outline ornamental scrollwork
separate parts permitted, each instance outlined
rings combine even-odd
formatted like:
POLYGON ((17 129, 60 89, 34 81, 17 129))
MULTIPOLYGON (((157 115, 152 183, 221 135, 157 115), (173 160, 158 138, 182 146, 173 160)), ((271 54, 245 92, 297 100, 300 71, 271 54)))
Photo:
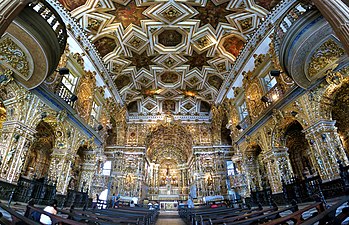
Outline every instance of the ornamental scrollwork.
POLYGON ((329 39, 320 46, 315 52, 312 56, 310 62, 308 70, 308 74, 311 78, 312 77, 318 74, 321 70, 325 69, 328 65, 335 63, 344 53, 344 50, 340 47, 337 44, 333 39, 329 39))
POLYGON ((17 71, 25 78, 27 78, 31 76, 29 63, 26 55, 22 49, 10 38, 6 37, 0 41, 0 60, 16 71, 17 71))

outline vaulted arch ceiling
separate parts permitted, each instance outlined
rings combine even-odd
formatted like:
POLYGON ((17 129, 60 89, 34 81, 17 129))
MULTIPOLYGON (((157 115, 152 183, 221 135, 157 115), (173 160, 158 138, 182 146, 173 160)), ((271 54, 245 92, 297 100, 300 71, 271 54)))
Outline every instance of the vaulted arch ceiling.
POLYGON ((170 111, 177 113, 194 114, 200 112, 200 105, 202 101, 212 103, 216 98, 233 64, 249 35, 255 31, 258 25, 269 10, 281 0, 185 0, 178 1, 172 0, 87 0, 59 0, 71 13, 77 20, 90 37, 108 68, 117 88, 125 103, 132 103, 138 110, 132 114, 142 113, 151 114, 168 111, 168 104, 162 104, 166 101, 172 101, 170 111))

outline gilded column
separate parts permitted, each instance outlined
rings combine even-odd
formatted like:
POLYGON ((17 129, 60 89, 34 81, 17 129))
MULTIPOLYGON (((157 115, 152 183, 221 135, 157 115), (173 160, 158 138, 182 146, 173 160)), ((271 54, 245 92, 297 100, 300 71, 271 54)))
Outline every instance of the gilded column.
POLYGON ((291 165, 289 158, 288 151, 287 153, 288 148, 284 147, 274 147, 273 149, 265 153, 264 157, 267 171, 270 185, 273 194, 282 192, 282 180, 286 181, 290 179, 293 175, 293 173, 291 165))
POLYGON ((0 167, 0 178, 1 178, 10 182, 17 182, 19 178, 22 171, 29 148, 31 144, 34 139, 34 135, 36 131, 30 128, 26 125, 19 121, 7 121, 3 123, 2 134, 2 140, 1 140, 3 148, 0 151, 1 162, 0 167))
POLYGON ((349 7, 341 0, 312 0, 312 1, 317 8, 322 14, 329 23, 333 29, 336 35, 340 40, 343 45, 343 46, 349 56, 349 7))
POLYGON ((311 146, 312 156, 313 165, 315 165, 317 171, 323 180, 330 180, 335 179, 339 177, 339 173, 337 161, 340 160, 347 165, 348 161, 347 157, 339 138, 335 125, 335 121, 321 120, 304 130, 307 139, 308 139, 311 146))
POLYGON ((25 6, 31 2, 33 2, 33 0, 2 0, 0 3, 0 38, 15 17, 23 10, 25 6))

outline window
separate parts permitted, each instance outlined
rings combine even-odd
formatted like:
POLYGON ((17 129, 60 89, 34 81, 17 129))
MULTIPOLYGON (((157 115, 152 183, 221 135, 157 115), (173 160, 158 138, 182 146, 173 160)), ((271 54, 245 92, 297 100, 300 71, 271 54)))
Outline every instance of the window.
POLYGON ((246 106, 246 102, 243 102, 238 108, 241 121, 242 120, 244 120, 248 115, 247 107, 246 106))
POLYGON ((274 76, 271 76, 269 72, 267 75, 262 78, 266 91, 267 92, 273 88, 276 84, 277 82, 274 76))
POLYGON ((99 113, 100 107, 96 102, 93 102, 91 114, 91 116, 93 119, 94 120, 98 120, 99 113))
POLYGON ((235 175, 235 170, 234 163, 232 161, 228 160, 229 161, 226 161, 227 166, 227 170, 228 176, 233 175, 235 175))
POLYGON ((69 73, 70 74, 65 74, 62 79, 62 83, 73 93, 74 93, 75 87, 77 83, 78 77, 76 77, 73 75, 69 73))
POLYGON ((108 176, 110 176, 111 172, 111 166, 112 168, 111 161, 106 161, 103 166, 102 174, 108 176))

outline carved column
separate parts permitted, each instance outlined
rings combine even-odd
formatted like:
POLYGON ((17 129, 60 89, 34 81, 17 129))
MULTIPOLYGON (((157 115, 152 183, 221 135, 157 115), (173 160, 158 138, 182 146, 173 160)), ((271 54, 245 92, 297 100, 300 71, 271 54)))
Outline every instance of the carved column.
POLYGON ((92 184, 96 182, 97 181, 93 181, 93 178, 96 172, 96 153, 92 151, 86 151, 84 155, 84 162, 82 166, 82 170, 80 178, 79 188, 80 190, 82 189, 85 191, 89 190, 89 196, 91 197, 93 193, 92 192, 92 184))
POLYGON ((335 121, 321 120, 309 127, 304 131, 309 142, 311 146, 312 156, 313 165, 315 165, 317 171, 323 180, 330 180, 335 179, 339 177, 339 172, 338 168, 337 161, 340 160, 347 165, 348 163, 348 159, 342 145, 338 134, 335 125, 335 121))
POLYGON ((282 192, 282 180, 286 181, 290 179, 293 175, 291 164, 289 158, 287 151, 288 149, 285 147, 274 147, 273 149, 265 153, 264 158, 264 162, 266 163, 266 167, 268 175, 267 177, 268 177, 271 189, 273 194, 282 192))
POLYGON ((2 135, 1 139, 2 147, 0 151, 1 155, 0 174, 0 178, 1 178, 10 182, 17 182, 20 176, 26 157, 29 148, 34 138, 35 130, 30 128, 26 125, 18 121, 7 121, 3 123, 2 135))
POLYGON ((31 2, 33 2, 33 0, 2 0, 0 3, 0 37, 1 37, 14 18, 23 10, 25 6, 31 2))
POLYGON ((62 194, 66 194, 68 189, 68 187, 71 177, 72 164, 74 163, 75 157, 72 155, 68 153, 69 154, 60 154, 60 152, 64 152, 68 152, 68 149, 63 149, 63 151, 61 149, 59 152, 55 151, 53 153, 51 157, 51 161, 50 166, 52 166, 57 165, 55 169, 55 171, 50 171, 52 178, 50 178, 56 180, 57 184, 57 192, 61 193, 62 194), (56 173, 56 179, 54 179, 54 175, 51 173, 56 173))
POLYGON ((246 197, 250 197, 251 193, 251 190, 255 191, 260 189, 259 188, 258 181, 259 179, 257 171, 256 159, 253 153, 249 152, 245 152, 243 163, 244 167, 244 172, 246 173, 247 177, 247 181, 248 187, 246 191, 246 197))
POLYGON ((235 169, 234 170, 234 175, 230 176, 230 185, 233 190, 244 198, 247 197, 247 193, 249 193, 249 191, 247 187, 247 180, 246 178, 247 174, 244 169, 243 166, 243 159, 241 153, 235 153, 231 160, 234 164, 235 169))
POLYGON ((341 0, 312 0, 312 1, 316 6, 317 8, 322 14, 329 23, 333 29, 336 35, 340 40, 343 45, 343 46, 349 56, 349 7, 341 0))

